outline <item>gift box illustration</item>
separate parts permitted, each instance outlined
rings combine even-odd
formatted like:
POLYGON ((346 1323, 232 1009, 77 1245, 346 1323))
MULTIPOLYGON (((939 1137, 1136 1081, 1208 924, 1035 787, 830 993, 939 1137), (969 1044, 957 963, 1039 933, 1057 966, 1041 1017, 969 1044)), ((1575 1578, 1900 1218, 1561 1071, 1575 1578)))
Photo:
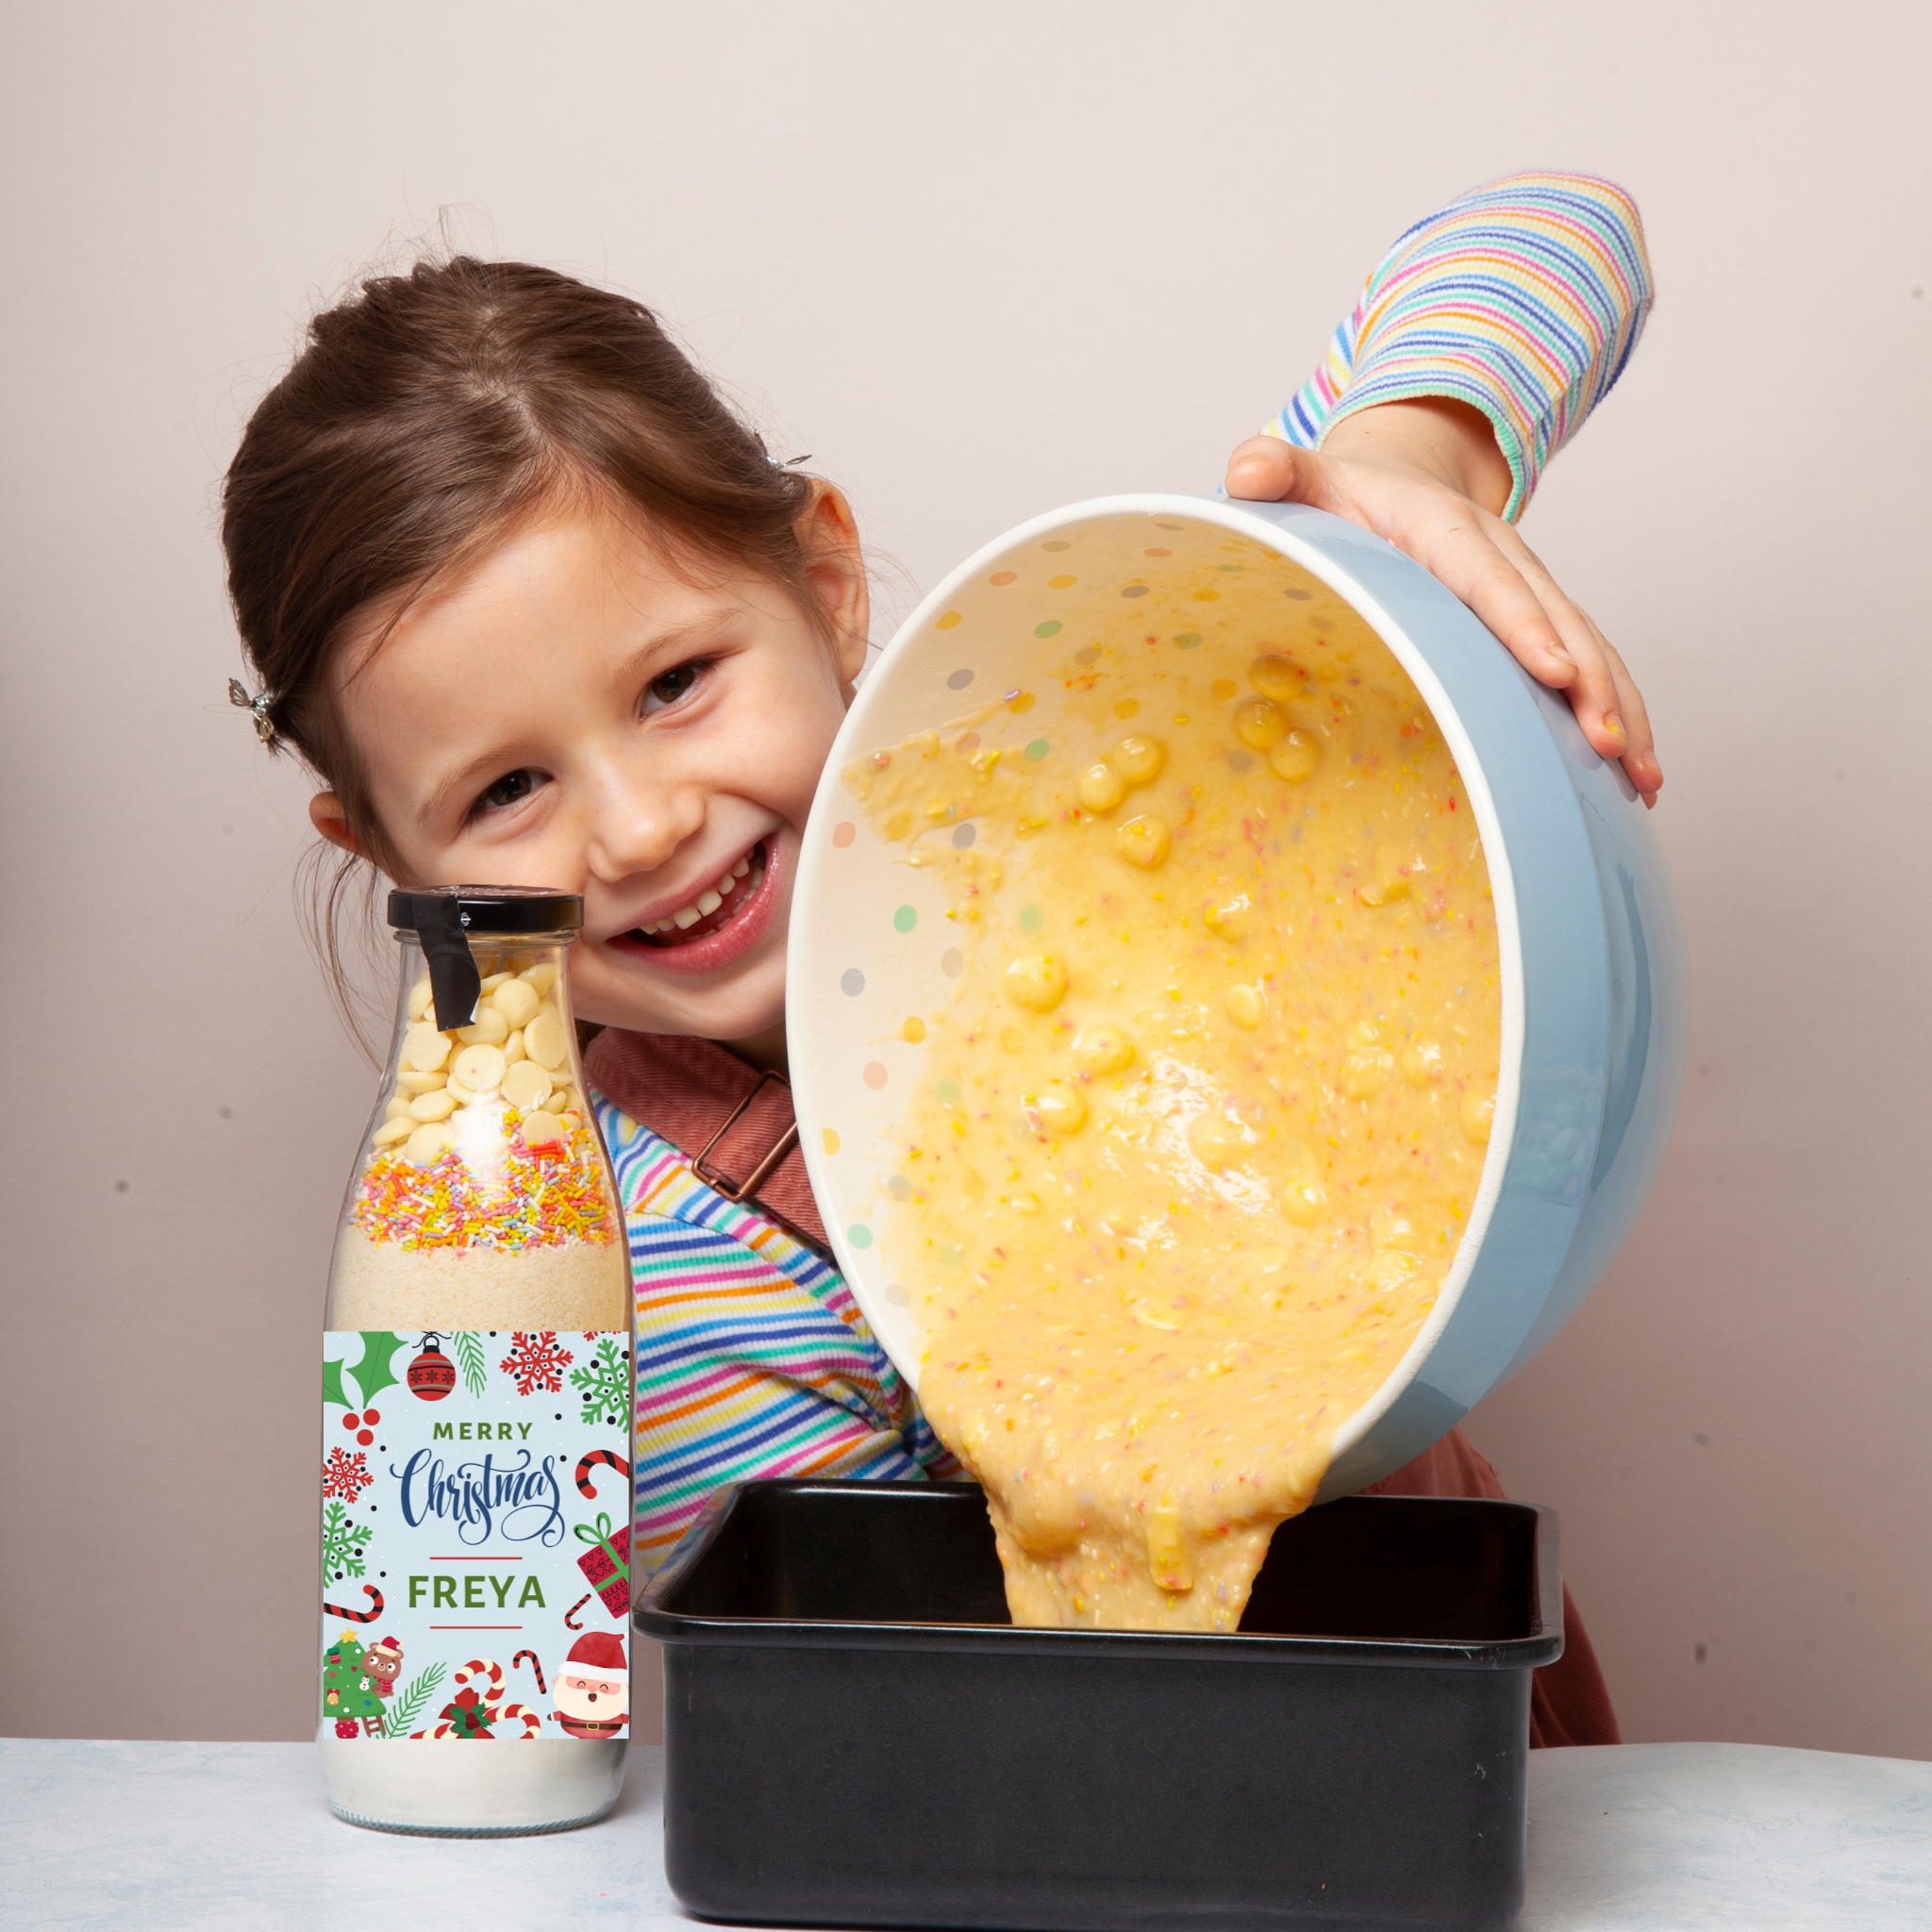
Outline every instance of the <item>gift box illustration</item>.
POLYGON ((613 1532, 609 1515, 600 1512, 594 1525, 588 1524, 575 1525, 575 1537, 592 1546, 577 1559, 580 1570, 611 1616, 622 1619, 627 1615, 630 1603, 629 1579, 630 1531, 628 1524, 613 1532))

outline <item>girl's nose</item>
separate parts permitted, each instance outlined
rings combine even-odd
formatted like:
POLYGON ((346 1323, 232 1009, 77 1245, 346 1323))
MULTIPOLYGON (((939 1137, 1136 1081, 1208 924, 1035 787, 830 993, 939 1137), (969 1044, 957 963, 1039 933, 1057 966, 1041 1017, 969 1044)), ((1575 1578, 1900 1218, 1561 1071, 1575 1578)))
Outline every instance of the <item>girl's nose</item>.
POLYGON ((589 868, 592 875, 608 883, 658 868, 670 858, 683 843, 702 829, 706 821, 706 797, 701 788, 685 783, 658 787, 628 778, 601 786, 594 800, 588 846, 589 868))

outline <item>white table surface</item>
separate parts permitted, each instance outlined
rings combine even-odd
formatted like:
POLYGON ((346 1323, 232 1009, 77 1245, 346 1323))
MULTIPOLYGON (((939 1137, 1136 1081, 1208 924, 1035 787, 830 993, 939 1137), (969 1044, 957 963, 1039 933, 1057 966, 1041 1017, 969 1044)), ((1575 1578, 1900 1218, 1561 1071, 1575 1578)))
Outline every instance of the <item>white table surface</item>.
MULTIPOLYGON (((445 1926, 475 1932, 623 1924, 639 1928, 687 1926, 661 1873, 660 1747, 632 1745, 625 1797, 610 1821, 571 1834, 459 1842, 386 1835, 346 1826, 325 1811, 312 1745, 0 1740, 0 1925, 28 1927, 340 1928, 340 1932, 417 1932, 445 1926)), ((1932 1763, 1730 1744, 1666 1744, 1543 1751, 1531 1756, 1528 1890, 1519 1932, 1745 1927, 1754 1932, 1925 1932, 1932 1927, 1932 1763)))

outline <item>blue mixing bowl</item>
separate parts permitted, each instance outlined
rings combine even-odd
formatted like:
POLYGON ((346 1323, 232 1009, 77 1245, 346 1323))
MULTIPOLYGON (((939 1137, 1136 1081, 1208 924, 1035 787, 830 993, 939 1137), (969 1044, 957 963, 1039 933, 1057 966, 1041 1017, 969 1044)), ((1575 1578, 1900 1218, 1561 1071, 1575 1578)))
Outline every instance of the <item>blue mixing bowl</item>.
MULTIPOLYGON (((1137 494, 1074 504, 1020 526, 963 563, 911 614, 863 683, 826 768, 805 839, 793 904, 788 1015, 793 1084, 808 1169, 847 1281, 889 1355, 916 1388, 926 1333, 879 1228, 893 1140, 920 1050, 897 1038, 898 1015, 931 1009, 956 973, 931 882, 868 828, 839 774, 851 758, 959 716, 967 695, 1042 683, 1043 642, 1084 616, 1119 622, 1122 600, 1147 596, 1237 537, 1349 605, 1393 653, 1426 702, 1458 766, 1483 842, 1493 893, 1502 971, 1502 1055, 1493 1124, 1464 1240, 1425 1324, 1378 1393, 1339 1434, 1322 1499, 1354 1491, 1412 1460, 1555 1336, 1603 1274, 1642 1207, 1670 1135, 1683 1078, 1689 972, 1667 864, 1649 815, 1622 773, 1589 747, 1562 697, 1537 685, 1454 593, 1384 541, 1320 510, 1180 494, 1137 494)), ((1052 731, 1052 694, 1044 690, 1027 729, 1052 731)))

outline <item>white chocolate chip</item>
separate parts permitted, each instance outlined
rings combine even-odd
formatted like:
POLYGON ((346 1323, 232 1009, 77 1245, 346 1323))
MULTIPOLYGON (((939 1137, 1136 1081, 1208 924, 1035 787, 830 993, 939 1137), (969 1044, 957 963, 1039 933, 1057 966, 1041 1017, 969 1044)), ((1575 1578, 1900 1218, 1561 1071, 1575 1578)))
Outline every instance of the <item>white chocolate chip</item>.
POLYGON ((1208 907, 1205 915, 1206 924, 1219 937, 1226 941, 1238 941, 1245 936, 1250 924, 1254 908, 1247 892, 1238 891, 1208 907))
POLYGON ((1350 1100, 1370 1099, 1381 1091, 1394 1065, 1393 1056, 1382 1049, 1363 1048, 1348 1056, 1342 1064, 1341 1085, 1343 1095, 1350 1100))
POLYGON ((545 960, 529 968, 520 974, 521 978, 535 989, 541 997, 548 994, 557 980, 558 971, 556 964, 545 960))
POLYGON ((1307 688, 1301 674, 1290 660, 1277 656, 1265 656, 1254 661, 1249 670, 1250 682, 1262 698, 1281 704, 1305 694, 1307 688))
POLYGON ((1102 1074, 1121 1071, 1133 1062, 1136 1051, 1132 1039, 1121 1028, 1103 1021, 1084 1026, 1076 1035, 1072 1045, 1072 1056, 1076 1065, 1089 1074, 1102 1074))
POLYGON ((1086 1122, 1087 1110, 1085 1101, 1075 1090, 1060 1088, 1050 1088, 1024 1097, 1023 1108, 1027 1125, 1033 1132, 1064 1135, 1074 1132, 1086 1122))
POLYGON ((1266 752, 1282 741, 1290 727, 1289 715, 1278 706, 1263 696, 1243 701, 1236 708, 1233 720, 1236 734, 1242 743, 1253 750, 1266 752))
POLYGON ((538 1110, 524 1115, 521 1127, 521 1136, 526 1145, 533 1150, 560 1146, 565 1131, 561 1121, 555 1115, 543 1110, 538 1110))
POLYGON ((408 1015, 412 1022, 421 1020, 429 1009, 433 994, 431 982, 426 975, 416 981, 410 990, 407 1004, 408 1015))
POLYGON ((549 1074, 533 1060, 525 1058, 508 1068, 502 1080, 503 1098, 521 1112, 527 1113, 545 1103, 552 1091, 553 1084, 549 1074))
POLYGON ((1029 1011, 1043 1013, 1058 1006, 1067 988, 1067 975, 1063 963, 1052 953, 1019 955, 1008 965, 1004 978, 1008 998, 1029 1011))
POLYGON ((459 1082, 476 1095, 491 1092, 501 1086, 506 1074, 506 1058, 495 1044, 479 1043, 465 1047, 457 1057, 451 1067, 451 1083, 459 1082))
POLYGON ((391 1120, 408 1113, 410 1102, 408 1097, 402 1093, 398 1093, 391 1096, 386 1105, 385 1119, 391 1120))
POLYGON ((1165 822, 1155 814, 1140 814, 1120 825, 1115 832, 1115 846, 1120 855, 1143 870, 1154 870, 1163 864, 1171 850, 1171 836, 1165 822))
POLYGON ((457 1102, 446 1088, 418 1095, 409 1104, 408 1115, 418 1122, 435 1123, 446 1119, 455 1109, 457 1102))
POLYGON ((484 1044, 497 1046, 507 1040, 510 1028, 503 1013, 491 1004, 479 1005, 474 1024, 458 1030, 458 1038, 466 1045, 484 1044))
POLYGON ((575 1110, 567 1110, 560 1117, 565 1127, 572 1132, 578 1130, 582 1124, 581 1115, 575 1110))
POLYGON ((1222 1113, 1210 1111, 1200 1115, 1188 1126, 1187 1135, 1190 1148, 1204 1166, 1215 1171, 1237 1163, 1257 1138, 1243 1124, 1222 1113))
POLYGON ((397 1088, 405 1093, 416 1094, 438 1090, 444 1086, 447 1075, 443 1071, 421 1072, 405 1067, 397 1073, 397 1088))
POLYGON ((405 1035, 400 1055, 403 1068, 428 1073, 442 1067, 450 1053, 451 1041, 445 1035, 427 1023, 420 1023, 411 1026, 405 1035))
POLYGON ((409 1135, 404 1150, 407 1158, 419 1167, 428 1167, 438 1159, 449 1143, 449 1130, 441 1122, 435 1122, 419 1126, 409 1135))
POLYGON ((479 995, 486 998, 491 995, 503 985, 514 976, 506 971, 482 976, 479 985, 479 995))
POLYGON ((1291 1180, 1283 1190, 1279 1203, 1284 1217, 1296 1225, 1311 1225, 1324 1215, 1326 1205, 1326 1193, 1321 1183, 1311 1175, 1304 1175, 1291 1180))
POLYGON ((1269 767, 1274 775, 1287 783, 1300 783, 1310 777, 1322 762, 1323 753, 1319 740, 1311 733, 1301 730, 1291 730, 1269 751, 1269 767))
POLYGON ((520 1028, 541 1009, 541 997, 536 989, 525 980, 512 978, 499 988, 491 994, 491 1005, 502 1017, 510 1030, 520 1028))
POLYGON ((526 1023, 523 1030, 525 1050, 529 1058, 553 1071, 565 1063, 569 1048, 569 1038, 560 1017, 553 1008, 545 1008, 526 1023))
POLYGON ((1166 761, 1166 748, 1158 739, 1136 734, 1123 740, 1108 756, 1108 762, 1131 785, 1141 785, 1149 782, 1159 774, 1166 761))
POLYGON ((446 1085, 444 1091, 458 1106, 467 1106, 474 1103, 479 1096, 452 1074, 446 1085))
POLYGON ((1259 987, 1237 982, 1229 987, 1224 996, 1224 1005, 1227 1014, 1238 1025, 1250 1030, 1259 1025, 1266 1013, 1265 995, 1259 987))
POLYGON ((1077 782, 1076 792, 1082 806, 1097 813, 1108 812, 1117 806, 1124 795, 1126 788, 1122 777, 1103 759, 1087 769, 1077 782))
POLYGON ((373 1144, 379 1147, 391 1145, 409 1138, 418 1128, 418 1123, 407 1116, 400 1118, 391 1117, 376 1128, 373 1136, 373 1144))
POLYGON ((1410 1041, 1399 1058, 1399 1065, 1406 1079, 1414 1086, 1424 1087, 1440 1077, 1442 1072, 1442 1052, 1439 1042, 1431 1039, 1418 1039, 1410 1041))
POLYGON ((521 1029, 511 1032, 502 1048, 507 1065, 515 1065, 526 1058, 521 1029))
POLYGON ((1371 1215, 1369 1231, 1372 1246, 1375 1253, 1397 1252, 1415 1257, 1424 1253, 1425 1239, 1404 1215, 1389 1209, 1381 1209, 1371 1215))

